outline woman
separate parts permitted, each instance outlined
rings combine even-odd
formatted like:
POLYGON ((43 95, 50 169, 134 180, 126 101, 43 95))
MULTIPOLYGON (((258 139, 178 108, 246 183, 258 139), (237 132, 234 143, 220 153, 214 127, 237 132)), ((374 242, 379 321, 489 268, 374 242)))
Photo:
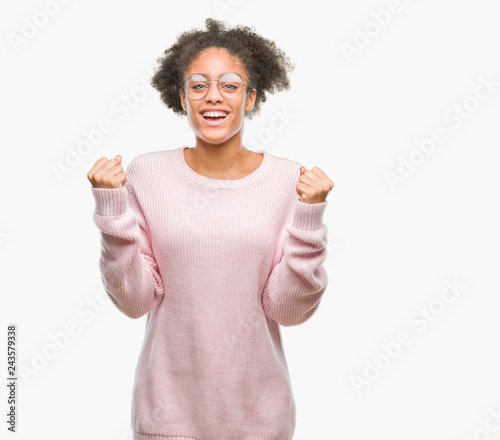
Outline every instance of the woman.
POLYGON ((132 160, 124 173, 120 156, 110 160, 101 157, 88 173, 96 203, 93 219, 101 234, 100 268, 104 285, 113 303, 126 315, 135 319, 147 314, 145 335, 135 374, 132 404, 132 428, 136 440, 244 440, 292 440, 295 424, 295 404, 278 325, 293 326, 308 320, 316 310, 328 282, 323 263, 326 257, 327 229, 322 220, 332 182, 318 166, 309 171, 292 160, 273 156, 265 151, 253 152, 242 146, 243 120, 257 113, 266 92, 289 88, 286 72, 292 66, 274 43, 259 36, 246 26, 227 30, 222 22, 206 19, 207 30, 184 32, 173 46, 166 50, 152 81, 168 108, 187 117, 196 138, 195 146, 145 153, 132 160))

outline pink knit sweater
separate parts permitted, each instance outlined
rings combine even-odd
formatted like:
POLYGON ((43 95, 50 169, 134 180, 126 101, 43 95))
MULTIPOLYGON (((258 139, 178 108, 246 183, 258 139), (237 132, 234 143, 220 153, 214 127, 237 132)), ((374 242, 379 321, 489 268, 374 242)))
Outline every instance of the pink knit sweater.
POLYGON ((296 188, 300 174, 300 163, 261 151, 263 163, 247 177, 234 180, 213 179, 197 173, 185 162, 184 147, 147 153, 134 158, 126 169, 127 179, 125 186, 115 189, 91 188, 96 203, 93 219, 100 231, 101 247, 99 266, 106 291, 117 308, 130 318, 138 318, 147 314, 144 339, 136 368, 132 399, 132 426, 135 440, 291 440, 295 429, 296 409, 279 327, 298 325, 309 319, 317 309, 328 282, 323 263, 326 257, 327 231, 323 216, 327 203, 306 204, 299 201, 296 188))

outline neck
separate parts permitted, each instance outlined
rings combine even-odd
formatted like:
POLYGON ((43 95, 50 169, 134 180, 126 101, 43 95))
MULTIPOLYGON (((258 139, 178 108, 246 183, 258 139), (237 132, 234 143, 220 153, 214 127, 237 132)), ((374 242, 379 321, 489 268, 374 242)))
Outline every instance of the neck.
POLYGON ((193 148, 188 148, 185 152, 186 160, 191 167, 202 174, 207 174, 209 173, 219 175, 221 179, 229 178, 243 168, 248 161, 251 152, 242 145, 241 131, 226 142, 219 144, 211 144, 198 137, 196 139, 196 146, 193 148))

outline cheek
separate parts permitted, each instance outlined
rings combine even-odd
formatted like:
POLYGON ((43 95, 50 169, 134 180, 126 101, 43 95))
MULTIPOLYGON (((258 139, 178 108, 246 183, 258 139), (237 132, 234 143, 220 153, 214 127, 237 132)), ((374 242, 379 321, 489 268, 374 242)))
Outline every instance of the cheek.
POLYGON ((194 122, 192 123, 196 123, 198 122, 197 117, 197 110, 192 108, 193 107, 188 107, 188 114, 190 121, 194 122))
POLYGON ((240 121, 245 118, 244 117, 246 112, 245 111, 245 107, 244 102, 241 102, 239 105, 234 107, 235 118, 233 119, 240 121))

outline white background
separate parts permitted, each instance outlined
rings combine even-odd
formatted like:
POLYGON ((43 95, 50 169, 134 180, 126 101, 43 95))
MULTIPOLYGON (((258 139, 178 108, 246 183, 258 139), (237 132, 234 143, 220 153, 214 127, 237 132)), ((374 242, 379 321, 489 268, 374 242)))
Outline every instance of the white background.
POLYGON ((194 145, 194 136, 186 121, 166 108, 148 82, 157 57, 185 30, 203 27, 207 16, 249 26, 284 50, 295 64, 291 91, 270 95, 259 117, 245 123, 244 143, 250 148, 293 159, 308 167, 319 166, 335 183, 324 220, 329 230, 329 252, 325 265, 330 281, 318 312, 305 324, 282 330, 297 408, 296 440, 372 439, 439 440, 499 438, 500 414, 499 297, 500 232, 499 187, 500 35, 498 1, 401 0, 396 13, 377 14, 386 25, 377 25, 375 13, 398 3, 383 1, 192 1, 188 2, 72 0, 48 17, 38 1, 11 2, 1 10, 2 101, 0 238, 2 363, 2 439, 6 429, 7 323, 17 324, 18 366, 32 370, 18 384, 18 439, 88 439, 131 440, 130 409, 133 377, 147 319, 129 320, 109 302, 92 313, 91 301, 105 297, 98 270, 99 236, 92 219, 94 202, 86 175, 97 159, 122 154, 124 167, 139 153, 194 145), (67 154, 107 117, 115 128, 60 175, 54 164, 66 164, 67 154), (425 156, 415 142, 431 137, 437 128, 447 137, 425 156), (439 300, 447 281, 463 286, 449 304, 439 300), (402 161, 421 161, 391 188, 386 174, 402 175, 402 161), (15 44, 13 34, 21 39, 36 16, 41 24, 21 43, 15 44), (393 343, 403 331, 412 341, 397 352, 393 343), (128 114, 116 112, 127 94, 131 99, 128 114), (287 123, 276 124, 276 113, 293 115, 287 123), (479 86, 481 78, 492 81, 491 91, 479 86), (356 392, 353 376, 367 380, 356 392), (385 354, 382 343, 393 346, 393 358, 385 354), (430 318, 414 318, 427 307, 430 318), (356 51, 349 56, 341 49, 349 46, 356 51), (53 344, 54 334, 59 336, 60 348, 53 344), (74 334, 61 336, 73 326, 74 334))

